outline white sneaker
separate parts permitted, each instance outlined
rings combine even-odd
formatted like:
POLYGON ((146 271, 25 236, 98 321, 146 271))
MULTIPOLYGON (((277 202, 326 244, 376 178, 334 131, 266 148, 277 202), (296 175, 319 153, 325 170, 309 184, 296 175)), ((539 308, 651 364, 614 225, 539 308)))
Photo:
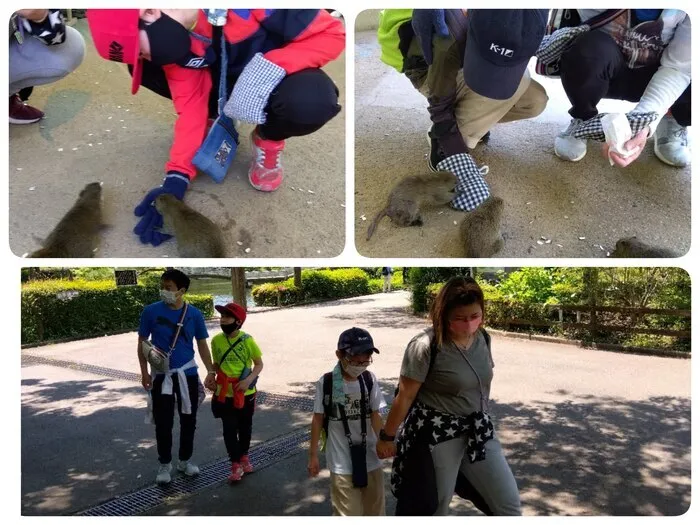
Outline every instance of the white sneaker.
POLYGON ((179 460, 177 467, 177 470, 187 476, 190 477, 198 475, 200 471, 198 467, 189 461, 183 461, 179 460))
POLYGON ((156 477, 156 483, 162 485, 169 484, 171 481, 171 473, 172 469, 171 462, 167 464, 161 464, 159 467, 158 473, 156 477))
POLYGON ((580 119, 572 119, 568 127, 560 133, 555 139, 555 154, 560 158, 564 160, 575 162, 579 161, 584 158, 587 152, 587 141, 583 139, 579 139, 573 136, 573 132, 584 122, 580 119))
POLYGON ((691 154, 688 142, 687 128, 678 124, 676 120, 670 115, 665 115, 661 120, 654 136, 654 151, 658 159, 669 165, 676 167, 684 167, 690 165, 691 161, 691 154))

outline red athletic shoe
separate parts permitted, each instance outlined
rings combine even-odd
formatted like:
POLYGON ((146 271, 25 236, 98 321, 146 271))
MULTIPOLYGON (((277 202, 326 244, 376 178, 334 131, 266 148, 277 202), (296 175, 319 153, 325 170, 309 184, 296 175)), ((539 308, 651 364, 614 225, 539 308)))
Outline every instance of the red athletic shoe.
POLYGON ((283 178, 283 168, 281 164, 281 154, 285 145, 284 141, 273 141, 260 138, 254 130, 251 134, 251 141, 253 156, 249 170, 249 181, 254 188, 260 191, 271 192, 276 190, 281 185, 283 178))
POLYGON ((12 95, 9 100, 9 122, 12 124, 29 124, 37 122, 44 117, 44 113, 38 109, 24 103, 21 99, 18 94, 12 95))
POLYGON ((243 478, 244 471, 239 463, 232 463, 231 473, 228 478, 228 483, 234 483, 239 481, 243 478))
POLYGON ((252 473, 254 470, 252 464, 250 463, 248 455, 245 455, 241 457, 240 464, 245 474, 246 473, 252 473))

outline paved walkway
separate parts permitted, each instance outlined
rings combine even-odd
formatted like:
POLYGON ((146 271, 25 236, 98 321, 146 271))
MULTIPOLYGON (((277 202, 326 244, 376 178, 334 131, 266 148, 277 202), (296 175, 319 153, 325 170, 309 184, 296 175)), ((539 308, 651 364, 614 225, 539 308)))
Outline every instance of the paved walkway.
MULTIPOLYGON (((560 81, 541 77, 532 71, 532 76, 545 87, 550 98, 547 109, 535 119, 498 125, 492 131, 489 144, 477 146, 474 156, 479 163, 490 167, 486 180, 493 192, 505 200, 504 232, 507 238, 502 257, 605 257, 619 238, 634 235, 647 242, 685 253, 690 247, 690 168, 678 169, 667 166, 656 158, 651 140, 640 159, 627 169, 612 168, 601 153, 599 145, 591 143, 586 157, 578 163, 568 163, 557 158, 553 151, 554 138, 569 122, 569 103, 560 81), (552 243, 537 244, 543 235, 552 243)), ((355 240, 358 251, 368 257, 463 257, 455 226, 464 216, 463 212, 448 209, 425 212, 423 228, 398 228, 385 218, 371 240, 366 242, 367 227, 376 213, 383 208, 388 189, 402 177, 428 172, 424 155, 428 152, 426 133, 430 125, 426 100, 411 85, 408 79, 380 61, 375 30, 356 33, 355 54, 356 58, 355 225, 355 240)), ((599 106, 600 111, 628 111, 634 104, 605 100, 599 106)))
MULTIPOLYGON (((263 394, 255 419, 253 457, 263 468, 233 489, 223 482, 226 466, 220 428, 205 403, 199 418, 194 458, 204 469, 197 481, 179 480, 168 491, 152 487, 157 462, 153 429, 145 423, 145 394, 136 380, 136 333, 40 347, 22 352, 22 514, 31 515, 90 513, 174 515, 329 515, 328 472, 313 481, 306 478, 306 440, 314 382, 333 365, 337 335, 354 324, 370 330, 381 353, 372 366, 387 397, 394 387, 406 343, 426 322, 408 313, 408 293, 396 292, 334 302, 251 314, 245 326, 262 347, 266 367, 259 384, 263 394), (100 504, 118 497, 108 508, 100 504), (85 370, 85 364, 102 367, 85 370)), ((521 490, 524 512, 529 515, 679 515, 690 505, 690 361, 583 350, 575 346, 525 341, 493 335, 493 348, 496 365, 492 407, 502 441, 521 490)), ((454 498, 454 514, 477 515, 472 506, 454 498)), ((393 513, 394 499, 388 495, 388 513, 393 513)))
MULTIPOLYGON (((27 126, 9 126, 10 206, 10 247, 17 256, 39 248, 35 238, 45 238, 76 200, 79 192, 87 182, 103 181, 105 216, 112 228, 104 233, 99 257, 177 257, 175 241, 156 247, 142 245, 132 231, 138 222, 132 211, 149 190, 161 183, 172 140, 175 117, 172 103, 144 88, 134 97, 130 91, 131 80, 124 66, 101 59, 93 46, 85 20, 79 20, 75 27, 85 36, 87 48, 85 60, 75 72, 57 83, 35 88, 30 102, 46 112, 46 118, 39 124, 27 126)), ((334 257, 341 253, 345 245, 345 109, 314 135, 289 139, 284 153, 285 181, 280 190, 272 194, 255 191, 247 180, 252 126, 244 125, 240 128, 241 143, 226 180, 219 185, 203 173, 199 175, 186 197, 186 202, 221 226, 232 251, 230 257, 334 257)), ((341 106, 348 107, 345 92, 345 54, 324 69, 339 87, 341 106)))

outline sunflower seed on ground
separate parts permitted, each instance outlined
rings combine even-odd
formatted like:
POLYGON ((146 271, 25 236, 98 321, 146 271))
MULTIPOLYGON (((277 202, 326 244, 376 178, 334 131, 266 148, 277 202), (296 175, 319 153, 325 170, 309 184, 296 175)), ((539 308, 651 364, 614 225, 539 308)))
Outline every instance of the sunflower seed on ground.
POLYGON ((59 149, 56 151, 61 152, 63 151, 63 148, 57 148, 59 149))
POLYGON ((290 186, 290 189, 296 191, 296 188, 292 186, 290 186))
POLYGON ((605 251, 605 249, 601 244, 600 247, 601 251, 605 251))
POLYGON ((110 129, 106 129, 105 132, 110 132, 111 130, 110 129))
POLYGON ((77 151, 78 149, 79 148, 76 147, 72 148, 72 151, 77 151))
POLYGON ((313 194, 315 194, 315 192, 311 190, 308 190, 308 193, 313 194))
POLYGON ((25 253, 20 257, 24 258, 27 258, 29 255, 28 251, 27 253, 25 253))
POLYGON ((566 219, 570 218, 569 217, 565 215, 564 218, 566 219))
POLYGON ((317 250, 317 254, 321 254, 321 250, 317 250))
POLYGON ((459 223, 457 221, 453 221, 453 224, 456 225, 459 223))
POLYGON ((250 253, 251 249, 252 248, 247 248, 243 251, 245 251, 245 253, 250 253))
POLYGON ((94 145, 92 143, 88 143, 88 146, 91 147, 94 145))
POLYGON ((119 109, 121 109, 121 106, 119 105, 116 107, 119 109))
POLYGON ((526 202, 526 205, 530 205, 532 203, 530 202, 526 202))
POLYGON ((341 204, 341 207, 344 208, 346 207, 345 204, 341 204))
POLYGON ((537 244, 539 245, 543 245, 545 243, 541 240, 537 240, 537 244))
POLYGON ((34 186, 33 186, 29 188, 29 191, 33 191, 37 188, 34 186))
POLYGON ((544 236, 539 237, 543 240, 544 240, 548 239, 544 236))
POLYGON ((560 244, 555 245, 561 248, 562 248, 564 247, 560 244))
POLYGON ((585 240, 586 238, 585 236, 581 236, 577 238, 579 238, 579 240, 585 240))
POLYGON ((240 241, 237 241, 237 243, 240 247, 241 246, 244 244, 240 241))
POLYGON ((311 201, 307 201, 307 204, 311 205, 313 202, 311 201))
POLYGON ((108 120, 110 120, 114 117, 110 116, 109 115, 108 120))
POLYGON ((439 213, 438 211, 438 215, 440 215, 444 213, 444 211, 440 211, 439 213))
POLYGON ((551 241, 553 240, 549 239, 545 241, 545 244, 550 244, 553 242, 551 241))
POLYGON ((120 119, 120 122, 124 122, 124 119, 120 119))
POLYGON ((606 255, 606 257, 610 257, 610 252, 607 252, 606 255))
POLYGON ((96 143, 99 145, 100 145, 104 144, 101 142, 96 143))
POLYGON ((89 133, 88 136, 93 136, 93 133, 89 133))
POLYGON ((18 171, 22 171, 24 169, 20 167, 19 167, 15 169, 18 171))
POLYGON ((362 221, 366 221, 367 220, 365 215, 361 215, 361 217, 360 217, 362 221))

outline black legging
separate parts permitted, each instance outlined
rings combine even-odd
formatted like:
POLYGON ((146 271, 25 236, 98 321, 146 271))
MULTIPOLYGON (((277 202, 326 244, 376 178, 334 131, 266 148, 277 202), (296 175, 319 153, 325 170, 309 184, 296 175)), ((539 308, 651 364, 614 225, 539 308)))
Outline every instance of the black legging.
MULTIPOLYGON (((653 75, 658 71, 658 65, 632 69, 627 66, 622 52, 611 36, 599 30, 595 30, 581 35, 561 57, 561 82, 573 107, 568 111, 572 117, 587 120, 598 114, 597 105, 601 99, 606 98, 636 102, 640 100, 653 75)), ((691 126, 691 85, 683 93, 670 108, 674 118, 682 126, 691 126)))
POLYGON ((233 406, 233 401, 231 397, 227 397, 221 408, 220 416, 222 421, 224 442, 230 459, 232 463, 240 463, 241 457, 248 454, 252 437, 252 424, 255 407, 256 395, 254 394, 245 397, 245 403, 243 409, 235 409, 233 406))
MULTIPOLYGON (((339 92, 337 87, 324 71, 311 67, 286 76, 272 93, 265 108, 267 116, 266 123, 258 128, 259 135, 270 140, 284 140, 290 137, 308 135, 318 130, 340 112, 341 107, 338 101, 339 92)), ((146 88, 166 98, 172 98, 163 69, 144 59, 141 85, 146 88)), ((218 115, 218 73, 213 71, 213 86, 209 98, 209 115, 212 119, 218 115)), ((233 83, 230 78, 227 84, 229 90, 233 90, 233 83)), ((129 67, 130 74, 133 69, 129 67)))

